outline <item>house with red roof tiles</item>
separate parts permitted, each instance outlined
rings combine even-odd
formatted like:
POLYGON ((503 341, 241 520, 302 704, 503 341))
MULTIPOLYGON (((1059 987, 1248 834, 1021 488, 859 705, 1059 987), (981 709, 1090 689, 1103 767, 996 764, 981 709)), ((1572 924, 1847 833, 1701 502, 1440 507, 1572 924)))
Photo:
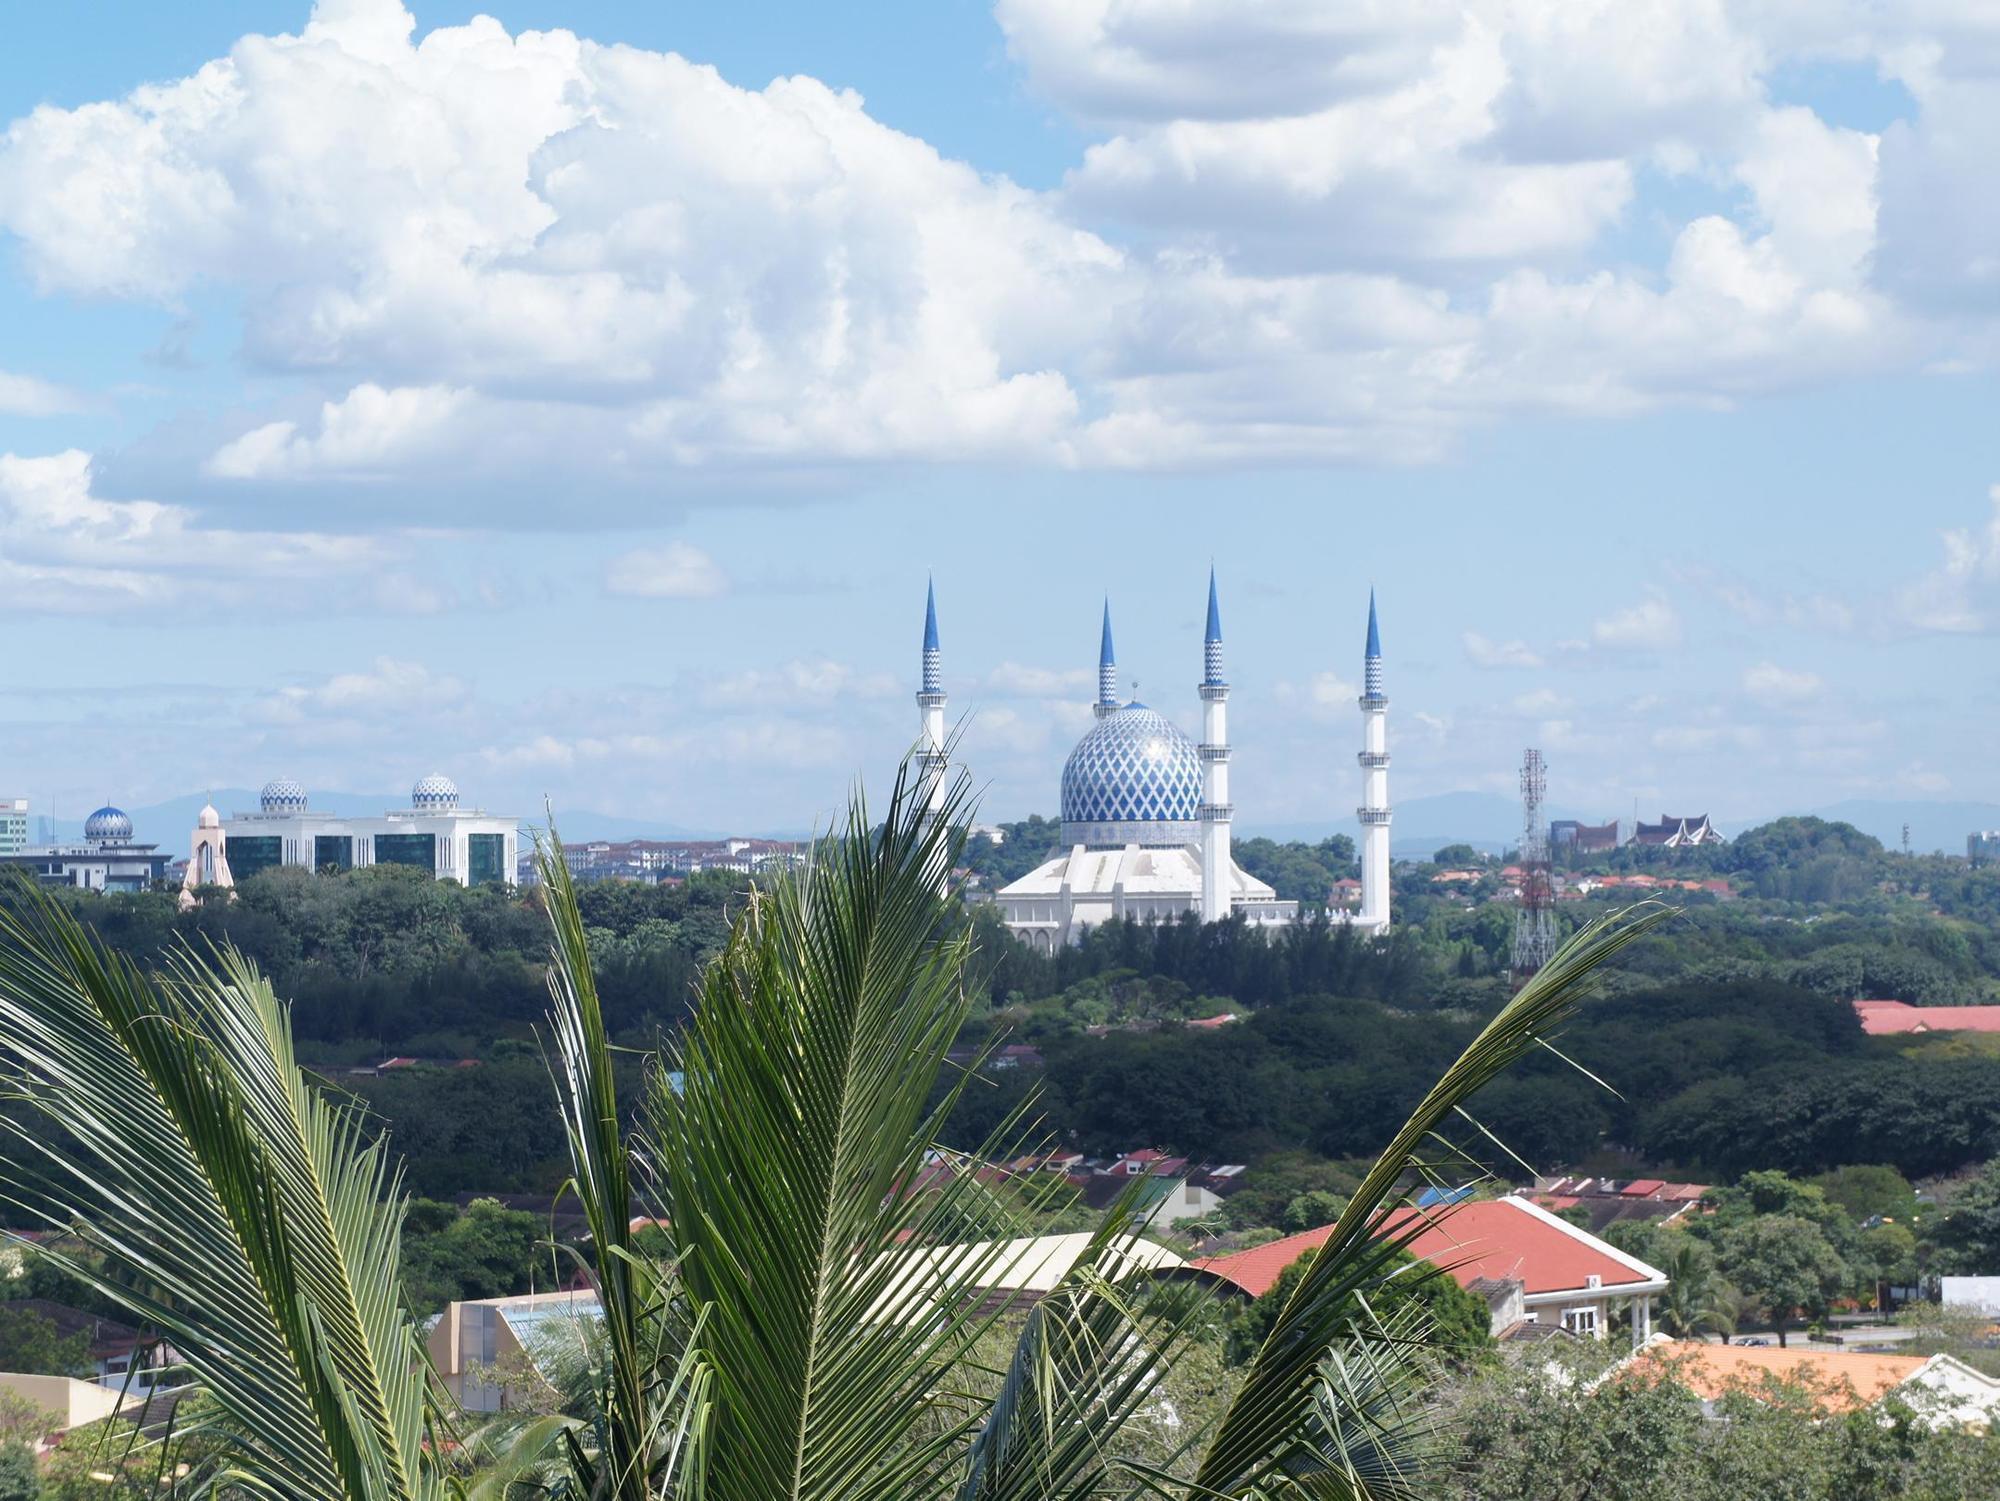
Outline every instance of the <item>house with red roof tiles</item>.
POLYGON ((1915 1006, 1899 1000, 1855 1000, 1852 1005, 1865 1033, 1872 1036, 1938 1032, 1964 1032, 1987 1033, 2000 1032, 2000 1005, 1936 1006, 1915 1006))
MULTIPOLYGON (((1383 1226, 1384 1235, 1416 1231, 1407 1244, 1411 1254, 1440 1266, 1460 1285, 1485 1297, 1494 1314, 1496 1338, 1520 1332, 1518 1327, 1561 1329, 1582 1337, 1603 1338, 1616 1311, 1629 1309, 1635 1348, 1650 1336, 1652 1300, 1668 1288, 1666 1274, 1523 1198, 1511 1195, 1496 1200, 1467 1202, 1425 1210, 1405 1208, 1390 1212, 1383 1226)), ((1271 1290, 1286 1267, 1326 1242, 1335 1226, 1327 1225, 1235 1253, 1189 1262, 1194 1273, 1234 1293, 1254 1298, 1271 1290)))

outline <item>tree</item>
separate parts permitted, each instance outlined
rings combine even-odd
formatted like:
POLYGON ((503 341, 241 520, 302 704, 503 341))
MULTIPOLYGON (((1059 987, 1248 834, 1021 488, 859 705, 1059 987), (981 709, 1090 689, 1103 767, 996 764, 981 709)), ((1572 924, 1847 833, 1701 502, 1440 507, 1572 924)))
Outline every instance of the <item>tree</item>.
POLYGON ((0 1371, 65 1376, 90 1374, 89 1337, 82 1329, 68 1337, 61 1336, 55 1322, 32 1308, 16 1307, 0 1301, 0 1371))
POLYGON ((547 1226, 534 1215, 503 1207, 496 1199, 475 1199, 462 1213, 453 1205, 413 1198, 404 1225, 403 1256, 405 1291, 414 1312, 425 1315, 454 1300, 487 1298, 526 1292, 538 1262, 548 1263, 537 1254, 547 1238, 547 1226))
MULTIPOLYGON (((1384 1259, 1376 1283, 1362 1291, 1373 1319, 1392 1326, 1410 1310, 1420 1313, 1438 1345, 1455 1364, 1476 1360, 1492 1350, 1491 1317, 1487 1303, 1437 1267, 1400 1250, 1384 1259)), ((1282 1270, 1273 1286, 1249 1305, 1238 1320, 1234 1342, 1239 1354, 1250 1352, 1264 1341, 1306 1271, 1315 1252, 1308 1251, 1282 1270)), ((1349 1309, 1349 1318, 1362 1317, 1358 1301, 1349 1309)))
POLYGON ((1979 1174, 1953 1196, 1930 1236, 1935 1248, 1934 1269, 1945 1273, 1974 1275, 1989 1274, 2000 1267, 2000 1157, 1986 1163, 1979 1174))
POLYGON ((34 1452, 24 1443, 14 1441, 0 1444, 0 1501, 38 1501, 42 1489, 34 1452))
MULTIPOLYGON (((1206 1430, 1179 1447, 1175 1470, 1138 1474, 1145 1425, 1190 1331, 1133 1253, 1138 1227, 1114 1214, 1072 1272, 1002 1327, 984 1297, 1023 1222, 970 1171, 912 1191, 952 1105, 931 1096, 968 1014, 966 933, 939 891, 967 813, 961 781, 933 819, 928 787, 903 781, 879 827, 859 804, 810 865, 747 900, 665 1070, 651 1072, 640 1123, 628 1128, 576 890, 559 855, 539 858, 552 934, 552 1071, 592 1257, 581 1270, 601 1309, 586 1412, 514 1428, 507 1463, 558 1466, 562 1491, 611 1501, 980 1496, 1251 1495, 1297 1489, 1355 1497, 1414 1497, 1439 1479, 1431 1416, 1417 1396, 1431 1378, 1430 1339, 1414 1321, 1386 1331, 1355 1315, 1357 1294, 1383 1281, 1395 1252, 1379 1237, 1403 1184, 1468 1097, 1570 1019, 1594 970, 1670 914, 1652 907, 1588 926, 1481 1029, 1372 1164, 1206 1430), (668 1255, 647 1256, 633 1226, 648 1217, 667 1228, 668 1255), (975 1223, 987 1240, 940 1240, 937 1228, 975 1223), (1008 1342, 996 1362, 979 1353, 995 1331, 1008 1342)), ((106 951, 42 893, 22 888, 0 920, 0 1062, 35 1127, 12 1122, 0 1178, 21 1211, 74 1232, 107 1259, 98 1290, 171 1341, 212 1403, 198 1423, 227 1461, 188 1477, 267 1493, 371 1501, 442 1498, 461 1451, 432 1441, 431 1385, 398 1284, 398 1236, 408 1209, 393 1169, 352 1103, 319 1091, 295 1066, 286 1012, 263 977, 234 953, 170 958, 156 975, 106 951)), ((1011 1155, 1023 1143, 1013 1132, 983 1142, 973 1162, 1011 1155)))
POLYGON ((1892 1166, 1878 1164, 1841 1166, 1812 1180, 1829 1202, 1841 1207, 1857 1224, 1884 1217, 1905 1220, 1914 1218, 1917 1208, 1916 1195, 1909 1181, 1892 1166))
POLYGON ((1719 1334, 1726 1344, 1737 1328, 1734 1292, 1720 1277, 1713 1253, 1704 1245, 1683 1233, 1667 1232, 1667 1247, 1659 1266, 1668 1275, 1669 1285, 1658 1301, 1654 1319, 1664 1331, 1678 1339, 1693 1339, 1707 1333, 1719 1334))
POLYGON ((1798 1314, 1818 1315, 1841 1292, 1849 1277, 1847 1266, 1816 1223, 1795 1214, 1763 1214, 1746 1219, 1724 1231, 1720 1241, 1720 1257, 1723 1273, 1759 1307, 1777 1330, 1781 1346, 1786 1343, 1789 1322, 1798 1314))

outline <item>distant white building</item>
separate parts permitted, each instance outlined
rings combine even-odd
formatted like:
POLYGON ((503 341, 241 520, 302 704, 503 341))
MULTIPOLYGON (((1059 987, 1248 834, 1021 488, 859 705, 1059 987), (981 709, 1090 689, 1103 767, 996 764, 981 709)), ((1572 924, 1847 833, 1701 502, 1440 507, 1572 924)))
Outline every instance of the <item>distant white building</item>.
POLYGON ((0 798, 0 856, 19 853, 28 846, 28 800, 18 798, 0 798))
MULTIPOLYGON (((1219 605, 1211 570, 1201 681, 1203 739, 1198 746, 1164 715, 1137 701, 1120 700, 1108 604, 1102 622, 1095 723, 1066 760, 1061 777, 1061 844, 1042 865, 995 893, 994 902, 1006 927, 1045 953, 1079 941, 1089 928, 1112 919, 1173 921, 1190 912, 1211 923, 1236 916, 1252 926, 1275 927, 1297 922, 1300 907, 1242 869, 1232 858, 1227 699, 1219 605)), ((1358 911, 1334 910, 1331 917, 1372 933, 1386 929, 1390 922, 1388 755, 1380 638, 1371 594, 1364 664, 1363 716, 1361 894, 1358 911)), ((942 792, 945 696, 935 605, 927 598, 920 693, 922 764, 934 797, 942 792)))
POLYGON ((288 865, 319 872, 393 864, 411 866, 466 886, 514 881, 519 851, 519 819, 460 808, 458 789, 450 778, 435 774, 423 777, 413 786, 410 808, 357 818, 311 810, 306 789, 293 778, 279 778, 264 785, 257 812, 238 812, 221 821, 226 866, 237 884, 263 869, 288 865))
POLYGON ((146 890, 164 880, 169 857, 157 845, 135 842, 132 820, 122 809, 107 805, 94 811, 87 819, 82 840, 21 847, 9 852, 0 852, 0 862, 27 870, 42 884, 105 892, 134 892, 146 890))

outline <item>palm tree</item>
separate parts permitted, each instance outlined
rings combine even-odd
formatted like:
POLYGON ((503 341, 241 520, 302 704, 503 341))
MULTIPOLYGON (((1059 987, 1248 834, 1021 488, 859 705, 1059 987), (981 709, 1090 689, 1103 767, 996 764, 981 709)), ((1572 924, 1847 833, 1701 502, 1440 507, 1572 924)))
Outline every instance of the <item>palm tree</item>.
POLYGON ((1659 1326, 1678 1339, 1698 1338, 1705 1333, 1717 1333, 1725 1344, 1736 1331, 1739 1315, 1737 1295, 1721 1275, 1709 1250, 1683 1232, 1670 1232, 1676 1241, 1666 1255, 1664 1267, 1669 1283, 1656 1314, 1659 1326))
POLYGON ((1434 1476, 1425 1327, 1366 1318, 1366 1295, 1402 1247, 1383 1221, 1471 1096, 1571 1015, 1595 966, 1669 914, 1638 909, 1585 928, 1501 1010, 1395 1135, 1285 1305, 1220 1418, 1161 1465, 1127 1442, 1196 1320, 1186 1297, 1151 1296, 1130 1203, 1114 1209, 1073 1271, 1033 1305, 992 1305, 1023 1211, 960 1167, 1020 1152, 1033 1133, 1017 1116, 975 1154, 937 1156, 942 1125, 976 1073, 946 1059, 968 1013, 966 928, 942 893, 969 811, 962 779, 930 814, 930 786, 899 779, 885 822, 873 828, 860 801, 805 868, 755 893, 703 980, 692 1020, 654 1068, 636 1129, 626 1131, 575 894, 559 851, 539 854, 551 925, 552 1059, 603 1319, 588 1341, 587 1400, 513 1433, 501 1467, 468 1475, 468 1456, 496 1451, 489 1434, 458 1435, 397 1286, 400 1176, 353 1106, 313 1083, 294 1062, 286 1008, 249 964, 233 953, 183 954, 152 975, 104 949, 56 905, 22 885, 0 913, 0 1057, 18 1097, 0 1188, 13 1213, 70 1230, 96 1254, 68 1268, 170 1341, 207 1392, 200 1463, 178 1483, 264 1496, 397 1501, 470 1491, 500 1495, 524 1478, 559 1494, 619 1501, 936 1498, 1420 1496, 1434 1476), (664 1255, 642 1251, 629 1226, 640 1213, 672 1227, 664 1255))

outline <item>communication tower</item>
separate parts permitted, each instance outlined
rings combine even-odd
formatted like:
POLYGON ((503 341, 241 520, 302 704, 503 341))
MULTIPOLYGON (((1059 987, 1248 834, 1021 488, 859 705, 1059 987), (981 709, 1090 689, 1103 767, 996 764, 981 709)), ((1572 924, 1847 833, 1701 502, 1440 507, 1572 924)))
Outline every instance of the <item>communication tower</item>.
POLYGON ((1543 807, 1546 790, 1546 766, 1540 750, 1531 747, 1524 752, 1520 780, 1524 822, 1519 854, 1521 871, 1520 904, 1513 950, 1513 970, 1520 977, 1532 975, 1547 963, 1555 951, 1554 904, 1550 856, 1543 807))

